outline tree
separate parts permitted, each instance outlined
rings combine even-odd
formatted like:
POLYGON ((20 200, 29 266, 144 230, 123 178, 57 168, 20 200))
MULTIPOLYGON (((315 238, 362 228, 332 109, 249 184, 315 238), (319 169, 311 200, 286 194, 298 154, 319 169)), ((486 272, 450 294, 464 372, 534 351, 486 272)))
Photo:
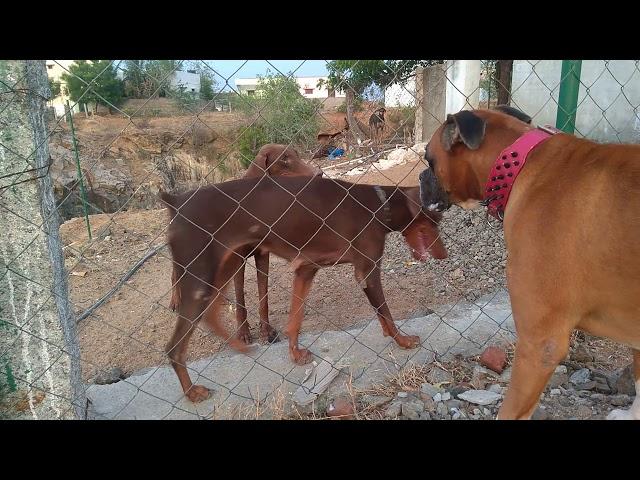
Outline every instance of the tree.
POLYGON ((180 68, 181 62, 174 60, 126 60, 124 63, 124 82, 126 95, 133 98, 149 98, 155 96, 164 97, 171 93, 172 89, 170 79, 173 73, 180 68))
POLYGON ((319 101, 305 98, 300 94, 297 82, 292 77, 267 73, 265 77, 260 78, 255 97, 242 96, 243 101, 239 106, 245 113, 254 114, 258 113, 258 117, 251 127, 244 130, 238 141, 240 150, 244 158, 252 160, 260 147, 265 143, 297 144, 306 148, 317 141, 318 123, 317 111, 319 107, 319 101))
POLYGON ((52 79, 49 79, 49 85, 51 92, 51 99, 53 99, 60 95, 61 91, 61 82, 57 81, 53 81, 52 79))
POLYGON ((346 94, 347 116, 351 130, 362 140, 365 136, 358 127, 353 116, 353 106, 356 96, 362 95, 365 89, 375 86, 382 89, 397 83, 404 84, 413 74, 417 67, 424 67, 445 62, 441 60, 334 60, 327 63, 328 74, 327 88, 343 90, 346 94))
POLYGON ((498 60, 496 63, 496 81, 498 92, 498 105, 505 104, 509 104, 511 95, 512 75, 513 60, 498 60))
POLYGON ((211 74, 207 72, 200 72, 200 97, 202 100, 211 101, 214 97, 214 90, 213 88, 215 80, 211 74))
POLYGON ((93 103, 95 112, 98 104, 102 104, 108 107, 110 112, 112 111, 112 106, 118 104, 122 98, 123 94, 123 85, 121 80, 117 77, 115 68, 110 60, 94 60, 90 61, 80 60, 70 65, 69 69, 70 73, 66 73, 62 75, 62 80, 66 83, 69 96, 71 100, 75 102, 80 101, 84 103, 93 103))

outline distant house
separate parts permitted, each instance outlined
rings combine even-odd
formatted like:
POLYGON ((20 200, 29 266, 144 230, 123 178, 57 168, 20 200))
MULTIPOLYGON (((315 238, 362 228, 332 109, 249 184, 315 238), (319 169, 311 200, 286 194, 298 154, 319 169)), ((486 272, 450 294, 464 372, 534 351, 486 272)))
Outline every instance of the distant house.
MULTIPOLYGON (((318 83, 321 80, 327 81, 329 77, 294 77, 298 85, 300 94, 306 98, 315 98, 319 99, 336 98, 345 98, 344 92, 326 88, 326 84, 319 88, 318 83)), ((236 78, 235 81, 236 88, 239 93, 250 96, 256 95, 256 91, 258 90, 259 78, 236 78)))
POLYGON ((385 107, 412 107, 416 106, 416 101, 415 97, 416 93, 415 82, 415 76, 411 76, 404 85, 394 84, 385 89, 384 100, 385 107))
POLYGON ((195 93, 200 93, 200 75, 193 70, 188 70, 186 71, 176 71, 172 76, 170 82, 171 85, 176 88, 183 86, 186 92, 195 93))

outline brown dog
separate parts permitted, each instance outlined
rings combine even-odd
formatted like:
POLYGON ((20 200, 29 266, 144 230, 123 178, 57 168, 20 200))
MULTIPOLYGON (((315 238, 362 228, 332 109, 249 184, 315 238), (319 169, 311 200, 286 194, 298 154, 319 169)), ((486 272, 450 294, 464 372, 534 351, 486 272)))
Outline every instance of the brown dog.
MULTIPOLYGON (((558 132, 533 148, 514 183, 504 211, 504 235, 509 256, 506 270, 509 290, 518 337, 511 383, 498 417, 502 419, 529 419, 534 411, 544 388, 557 365, 567 356, 572 330, 577 329, 615 340, 633 348, 636 392, 640 393, 640 222, 640 145, 603 145, 558 132)), ((522 159, 512 144, 524 134, 543 135, 531 126, 529 117, 511 107, 502 107, 500 111, 478 110, 449 115, 446 122, 435 132, 424 155, 431 167, 420 174, 424 208, 440 212, 453 204, 471 209, 494 192, 485 192, 489 175, 495 163, 508 176, 514 158, 522 159)), ((615 410, 607 418, 640 418, 640 395, 629 411, 615 410)), ((503 192, 498 185, 498 197, 503 192)))
MULTIPOLYGON (((258 178, 266 175, 275 176, 309 176, 322 175, 322 171, 318 167, 313 167, 303 161, 294 147, 278 144, 267 144, 262 147, 242 178, 258 178)), ((270 326, 268 314, 268 288, 269 254, 256 249, 252 254, 256 265, 259 300, 260 332, 263 341, 273 342, 277 340, 277 332, 270 326)), ((246 343, 251 343, 251 336, 248 322, 246 321, 247 315, 244 292, 244 280, 245 268, 244 263, 234 278, 236 301, 236 318, 238 325, 238 337, 246 343)), ((172 282, 173 288, 170 309, 175 310, 181 301, 181 291, 178 285, 178 280, 184 273, 182 268, 178 265, 174 264, 172 275, 172 282)), ((245 257, 249 256, 250 250, 238 252, 245 257)))
MULTIPOLYGON (((242 179, 207 187, 195 192, 174 196, 162 193, 162 199, 171 206, 173 220, 169 227, 168 236, 174 262, 187 268, 178 282, 183 295, 178 310, 178 320, 174 334, 167 347, 167 352, 185 393, 190 400, 198 403, 210 395, 205 387, 192 384, 185 366, 186 352, 189 338, 196 324, 202 316, 212 330, 225 339, 229 338, 219 318, 221 292, 243 264, 245 254, 236 253, 257 251, 271 252, 291 262, 295 274, 287 332, 291 359, 297 364, 307 364, 312 358, 310 351, 298 348, 298 335, 303 317, 304 303, 316 272, 322 267, 350 262, 354 267, 355 275, 371 304, 375 308, 385 336, 392 336, 400 347, 413 348, 419 344, 419 337, 401 335, 394 323, 384 297, 380 279, 380 263, 387 233, 401 230, 416 259, 425 260, 429 251, 434 258, 445 258, 447 253, 439 237, 437 226, 441 216, 436 213, 427 216, 420 206, 419 187, 384 187, 361 185, 321 178, 263 177, 259 179, 242 179)), ((232 347, 246 352, 246 344, 235 336, 229 339, 232 347)))
POLYGON ((386 109, 381 107, 374 111, 374 113, 370 116, 369 121, 369 126, 371 138, 374 144, 377 144, 381 142, 382 136, 384 130, 385 124, 385 118, 386 109))

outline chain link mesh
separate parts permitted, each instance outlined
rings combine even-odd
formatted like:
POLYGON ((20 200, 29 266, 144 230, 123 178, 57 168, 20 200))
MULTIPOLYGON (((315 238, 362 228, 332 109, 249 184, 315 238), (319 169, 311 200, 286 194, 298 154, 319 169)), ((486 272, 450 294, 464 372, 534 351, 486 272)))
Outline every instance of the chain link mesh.
MULTIPOLYGON (((3 250, 0 279, 7 294, 3 321, 19 332, 13 341, 3 342, 0 359, 8 359, 32 337, 41 343, 52 365, 65 349, 40 337, 32 325, 39 320, 39 308, 16 309, 16 290, 31 282, 47 292, 56 291, 14 268, 15 261, 46 233, 42 226, 2 199, 40 176, 50 175, 54 181, 58 214, 66 219, 60 230, 64 242, 65 274, 76 319, 84 388, 89 399, 85 411, 87 418, 260 418, 292 415, 291 395, 298 389, 309 395, 308 371, 287 359, 285 328, 291 292, 291 274, 285 262, 272 256, 268 287, 271 320, 283 341, 258 345, 247 355, 233 353, 224 341, 198 324, 188 347, 191 380, 213 389, 212 399, 196 405, 186 399, 164 352, 177 316, 169 307, 173 259, 166 245, 167 215, 156 194, 159 190, 200 192, 206 186, 214 187, 284 244, 296 249, 305 261, 314 262, 302 248, 274 232, 273 225, 255 216, 217 186, 224 181, 241 177, 262 143, 283 143, 300 151, 307 162, 321 168, 327 178, 361 184, 416 186, 418 174, 427 167, 423 157, 431 122, 442 122, 445 114, 468 108, 491 108, 504 101, 530 114, 535 124, 556 123, 561 61, 510 61, 510 75, 499 71, 507 62, 489 60, 477 62, 444 61, 402 78, 394 72, 387 84, 361 91, 345 77, 332 91, 334 96, 313 101, 300 97, 290 106, 287 79, 294 80, 304 61, 284 73, 276 62, 264 61, 276 88, 266 97, 247 95, 233 80, 246 75, 247 60, 226 77, 213 61, 172 61, 165 70, 153 71, 136 62, 110 61, 92 78, 84 78, 65 61, 46 61, 82 83, 82 94, 70 104, 73 113, 90 97, 98 110, 90 115, 87 109, 74 114, 83 180, 90 194, 83 199, 72 166, 70 118, 59 112, 49 120, 47 138, 51 154, 50 169, 35 169, 30 157, 23 157, 25 168, 0 175, 0 209, 37 233, 22 251, 10 258, 3 250), (137 75, 147 94, 112 102, 103 91, 104 79, 116 72, 127 81, 137 75), (191 68, 214 81, 209 96, 190 94, 174 84, 177 74, 191 68), (364 138, 359 139, 353 128, 344 133, 344 92, 352 88, 356 92, 353 117, 364 138), (367 122, 379 107, 387 108, 381 140, 373 141, 367 122), (417 86, 428 69, 440 69, 444 84, 417 86), (84 201, 89 205, 93 239, 88 239, 80 212, 84 201), (112 385, 100 380, 116 367, 120 368, 112 385), (342 149, 343 156, 314 155, 323 147, 326 154, 342 149), (322 133, 333 136, 329 145, 318 143, 322 133), (282 112, 295 124, 276 123, 282 112), (307 102, 302 118, 294 116, 302 102, 307 102)), ((507 260, 500 225, 486 221, 484 211, 448 210, 439 229, 449 253, 448 259, 414 262, 398 231, 388 235, 380 267, 387 302, 402 332, 420 335, 419 348, 403 351, 381 335, 376 316, 379 312, 368 303, 348 265, 322 265, 306 302, 300 341, 314 356, 318 372, 323 362, 331 366, 325 373, 353 394, 400 374, 410 365, 439 365, 458 355, 478 355, 487 345, 500 344, 510 349, 515 339, 503 269, 507 260)), ((598 141, 638 143, 640 88, 638 61, 583 61, 575 134, 598 141)), ((4 395, 3 410, 27 415, 39 397, 51 394, 44 371, 1 382, 5 387, 13 381, 22 395, 4 395)), ((242 266, 247 269, 246 319, 252 330, 260 323, 255 285, 256 266, 249 259, 242 266)), ((16 84, 1 83, 0 117, 3 132, 11 128, 2 117, 19 95, 16 84)), ((280 218, 296 204, 328 228, 326 221, 282 186, 292 200, 280 218)), ((235 218, 229 217, 214 233, 192 222, 177 209, 177 214, 210 237, 209 243, 222 245, 215 234, 235 218)), ((228 328, 237 306, 232 289, 223 294, 228 328)), ((59 398, 57 415, 73 408, 74 398, 59 398)), ((383 205, 374 211, 361 204, 371 215, 363 230, 381 216, 383 205)), ((0 140, 3 154, 8 153, 5 140, 0 140)), ((348 193, 351 187, 335 182, 348 193)))

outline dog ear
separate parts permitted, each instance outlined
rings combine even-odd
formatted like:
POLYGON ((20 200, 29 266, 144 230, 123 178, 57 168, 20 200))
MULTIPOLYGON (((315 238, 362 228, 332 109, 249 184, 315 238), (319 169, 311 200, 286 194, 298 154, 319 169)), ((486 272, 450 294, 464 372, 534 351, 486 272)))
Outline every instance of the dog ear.
POLYGON ((269 175, 267 162, 268 162, 270 156, 262 152, 261 152, 256 155, 256 156, 253 162, 252 161, 252 166, 253 166, 259 169, 261 173, 269 175))
POLYGON ((530 116, 519 110, 508 105, 498 105, 495 109, 501 112, 514 117, 521 121, 531 125, 532 119, 530 116))
POLYGON ((486 121, 470 111, 461 111, 453 115, 449 114, 442 132, 441 140, 444 150, 449 152, 455 144, 461 142, 470 149, 474 150, 478 149, 484 137, 486 125, 486 121))

